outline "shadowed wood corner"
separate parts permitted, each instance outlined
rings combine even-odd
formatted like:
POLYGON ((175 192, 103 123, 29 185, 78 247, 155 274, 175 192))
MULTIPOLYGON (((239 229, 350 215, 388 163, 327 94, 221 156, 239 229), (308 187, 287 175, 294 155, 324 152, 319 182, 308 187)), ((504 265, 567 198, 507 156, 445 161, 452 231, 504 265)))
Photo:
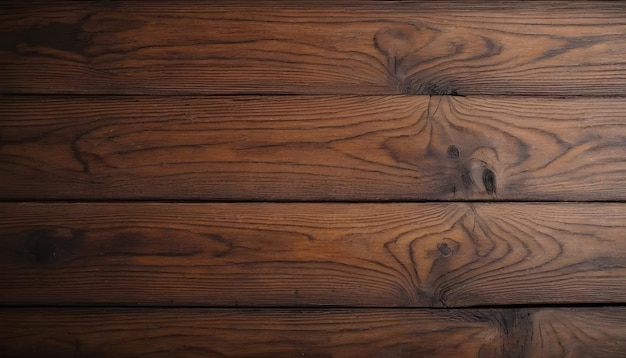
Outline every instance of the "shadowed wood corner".
POLYGON ((186 0, 171 4, 154 1, 1 3, 0 10, 0 357, 16 357, 602 357, 626 357, 626 101, 626 2, 512 2, 256 1, 206 2, 186 0))

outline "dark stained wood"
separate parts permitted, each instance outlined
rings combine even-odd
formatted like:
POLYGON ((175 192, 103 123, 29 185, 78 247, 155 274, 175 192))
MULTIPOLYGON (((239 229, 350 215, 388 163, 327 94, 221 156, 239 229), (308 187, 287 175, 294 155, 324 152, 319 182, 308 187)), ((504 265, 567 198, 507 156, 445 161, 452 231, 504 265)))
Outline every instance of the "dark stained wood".
POLYGON ((401 96, 379 97, 259 97, 245 96, 210 98, 187 97, 161 98, 132 97, 60 98, 6 96, 0 99, 0 197, 24 200, 63 199, 305 200, 559 200, 626 200, 626 102, 620 99, 567 99, 401 96))
POLYGON ((415 2, 325 1, 262 2, 252 0, 225 2, 187 1, 167 2, 89 2, 57 1, 40 4, 5 2, 0 10, 0 93, 174 94, 204 93, 209 94, 283 93, 313 94, 463 94, 582 95, 623 95, 626 88, 626 4, 622 2, 463 2, 415 2))
POLYGON ((626 356, 626 309, 622 308, 612 309, 545 309, 532 313, 532 334, 531 339, 527 341, 528 349, 532 353, 527 356, 532 357, 621 357, 626 356))
POLYGON ((626 312, 624 308, 531 309, 401 310, 369 309, 308 310, 172 309, 5 309, 0 310, 0 353, 4 357, 124 357, 128 356, 165 357, 285 357, 506 357, 587 357, 622 358, 626 352, 626 312))
POLYGON ((2 309, 0 313, 0 353, 3 357, 63 356, 116 357, 120 356, 179 357, 384 357, 404 356, 477 357, 481 354, 491 356, 501 351, 502 333, 488 311, 473 312, 406 310, 260 310, 154 309, 150 310, 132 309, 2 309))
POLYGON ((0 204, 0 304, 129 305, 277 306, 303 306, 318 305, 379 307, 388 306, 414 307, 562 303, 626 303, 626 297, 626 204, 462 204, 147 204, 26 204, 0 204))
POLYGON ((516 357, 626 357, 626 17, 626 2, 361 1, 329 1, 81 1, 50 1, 0 2, 0 357, 516 357))

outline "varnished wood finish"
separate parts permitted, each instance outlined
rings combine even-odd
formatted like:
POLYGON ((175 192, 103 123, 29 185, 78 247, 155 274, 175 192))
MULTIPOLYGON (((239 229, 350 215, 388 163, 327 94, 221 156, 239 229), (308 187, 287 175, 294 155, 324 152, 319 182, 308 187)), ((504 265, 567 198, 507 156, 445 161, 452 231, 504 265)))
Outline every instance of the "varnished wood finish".
POLYGON ((0 1, 0 357, 366 357, 623 358, 626 352, 626 2, 588 1, 296 1, 79 1, 0 1))
POLYGON ((289 93, 308 94, 462 94, 583 95, 623 95, 626 88, 626 5, 622 2, 453 2, 417 2, 325 1, 262 2, 251 1, 207 2, 203 1, 151 2, 44 2, 40 4, 5 2, 0 11, 0 93, 174 94, 202 93, 207 94, 289 93))
POLYGON ((491 357, 587 357, 621 358, 626 347, 625 331, 626 309, 620 308, 475 310, 358 310, 292 310, 183 309, 0 309, 0 353, 5 357, 104 357, 113 356, 172 357, 286 357, 491 357))
POLYGON ((61 356, 98 356, 197 357, 388 357, 400 356, 477 357, 482 352, 494 357, 501 348, 503 334, 498 328, 491 311, 484 312, 400 310, 260 310, 153 309, 149 310, 119 309, 82 310, 78 309, 57 310, 53 309, 0 309, 0 353, 3 357, 61 356))
POLYGON ((531 357, 623 357, 626 350, 626 310, 622 307, 614 309, 547 309, 535 311, 532 315, 530 332, 532 332, 531 339, 525 342, 530 345, 527 349, 531 353, 526 356, 531 357))
POLYGON ((17 199, 177 199, 200 200, 461 200, 470 199, 511 200, 626 200, 626 102, 620 99, 566 99, 402 96, 380 97, 256 97, 246 96, 206 98, 193 97, 153 98, 137 97, 57 98, 0 96, 0 197, 17 199))
POLYGON ((626 302, 626 241, 623 236, 626 229, 626 204, 451 204, 4 204, 0 206, 0 301, 4 304, 53 304, 263 306, 306 306, 310 305, 427 307, 546 303, 626 302))

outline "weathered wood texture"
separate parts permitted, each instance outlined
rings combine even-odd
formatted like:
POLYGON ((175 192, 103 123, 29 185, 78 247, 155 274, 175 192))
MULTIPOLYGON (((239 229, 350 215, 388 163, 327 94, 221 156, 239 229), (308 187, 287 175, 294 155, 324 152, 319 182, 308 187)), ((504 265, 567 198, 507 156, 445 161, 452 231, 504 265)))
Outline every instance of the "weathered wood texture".
POLYGON ((363 1, 341 2, 294 1, 273 3, 254 1, 216 2, 212 4, 203 1, 151 2, 119 2, 81 3, 63 1, 38 4, 4 2, 0 11, 0 93, 176 94, 292 93, 305 94, 463 94, 584 95, 623 95, 626 88, 626 4, 622 2, 452 2, 378 2, 363 1))
POLYGON ((0 197, 27 200, 54 199, 180 199, 203 200, 460 200, 469 199, 512 200, 626 200, 626 102, 619 99, 566 99, 402 96, 380 97, 236 97, 202 98, 89 97, 57 98, 0 96, 0 197))
POLYGON ((0 353, 4 357, 136 357, 240 357, 244 356, 265 357, 473 357, 581 357, 621 358, 626 350, 626 309, 616 308, 474 310, 286 310, 154 309, 10 309, 0 309, 0 353))
POLYGON ((0 212, 0 304, 56 304, 252 306, 307 306, 312 305, 416 307, 559 303, 626 302, 626 204, 245 204, 1 204, 0 212))

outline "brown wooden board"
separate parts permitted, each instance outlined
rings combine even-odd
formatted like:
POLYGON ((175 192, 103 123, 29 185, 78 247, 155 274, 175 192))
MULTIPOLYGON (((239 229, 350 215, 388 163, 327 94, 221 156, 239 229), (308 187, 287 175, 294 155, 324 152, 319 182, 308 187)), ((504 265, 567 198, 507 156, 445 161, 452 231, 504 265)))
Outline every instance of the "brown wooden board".
POLYGON ((406 357, 587 357, 622 358, 626 352, 626 310, 622 308, 533 309, 399 310, 365 310, 361 309, 311 310, 278 309, 274 310, 227 309, 103 309, 5 308, 0 310, 0 353, 4 357, 172 357, 284 357, 406 357))
POLYGON ((626 303, 626 204, 461 204, 243 204, 0 204, 0 305, 126 305, 273 306, 316 306, 409 307, 576 303, 626 303))
POLYGON ((567 357, 626 358, 626 2, 361 1, 329 1, 75 1, 0 2, 0 358, 9 357, 567 357))
POLYGON ((0 96, 0 198, 25 200, 60 199, 279 200, 373 200, 404 200, 626 200, 626 102, 620 99, 544 99, 536 98, 421 96, 355 97, 314 97, 293 96, 265 97, 243 96, 210 98, 192 97, 155 98, 137 97, 77 97, 63 98, 0 96))
POLYGON ((463 2, 434 2, 308 1, 264 2, 251 0, 226 2, 180 1, 174 3, 151 1, 82 2, 62 1, 35 3, 5 2, 0 9, 0 93, 176 94, 271 94, 489 94, 552 95, 623 95, 626 88, 626 4, 622 2, 463 2))

